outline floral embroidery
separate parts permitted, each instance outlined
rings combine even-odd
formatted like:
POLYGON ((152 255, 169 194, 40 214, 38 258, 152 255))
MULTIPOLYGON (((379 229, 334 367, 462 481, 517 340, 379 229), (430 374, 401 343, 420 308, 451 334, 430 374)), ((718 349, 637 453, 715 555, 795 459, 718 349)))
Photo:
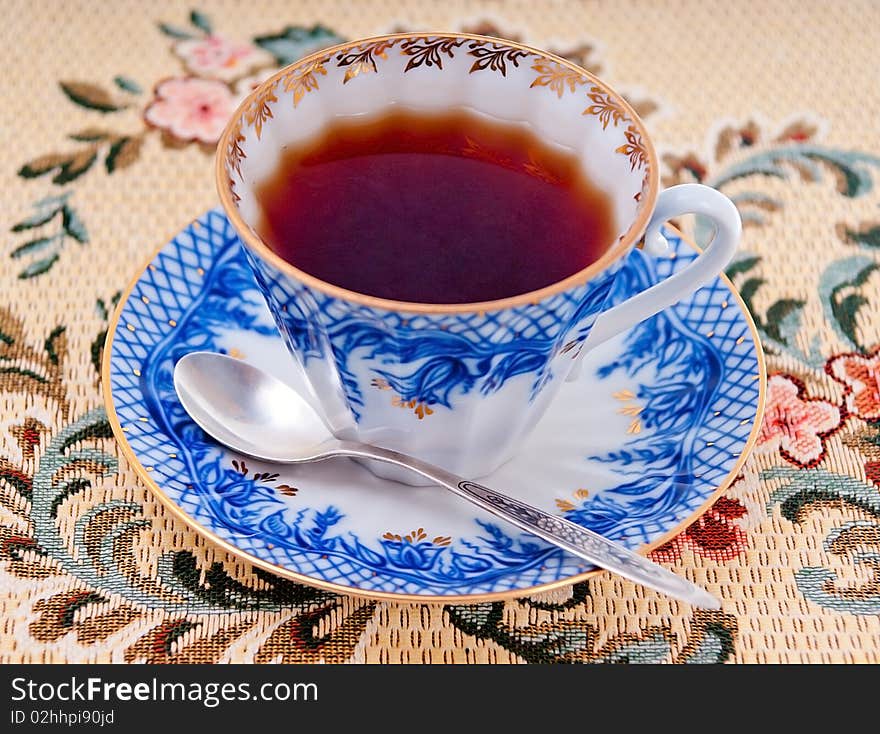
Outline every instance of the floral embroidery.
POLYGON ((825 456, 825 439, 840 426, 843 416, 839 407, 823 399, 805 397, 806 388, 800 380, 789 375, 777 374, 769 378, 767 388, 767 407, 758 440, 759 445, 766 449, 779 450, 784 459, 803 468, 815 467, 825 456))
POLYGON ((826 371, 831 377, 845 386, 845 396, 847 411, 867 421, 880 421, 880 346, 868 355, 854 353, 839 355, 829 360, 826 366, 826 371))
POLYGON ((653 560, 661 562, 673 562, 680 559, 682 552, 688 549, 715 562, 726 562, 735 558, 747 549, 747 536, 743 529, 733 521, 746 516, 747 510, 737 499, 721 496, 705 514, 672 540, 654 550, 651 554, 653 560))
POLYGON ((196 141, 210 145, 216 143, 234 109, 235 99, 228 87, 221 82, 214 80, 185 77, 165 80, 156 87, 154 99, 144 111, 144 119, 148 124, 167 131, 180 141, 196 141))
POLYGON ((174 46, 174 53, 183 60, 188 70, 197 75, 228 81, 234 80, 261 64, 272 63, 271 57, 256 46, 236 41, 217 35, 209 35, 202 38, 182 40, 174 46))

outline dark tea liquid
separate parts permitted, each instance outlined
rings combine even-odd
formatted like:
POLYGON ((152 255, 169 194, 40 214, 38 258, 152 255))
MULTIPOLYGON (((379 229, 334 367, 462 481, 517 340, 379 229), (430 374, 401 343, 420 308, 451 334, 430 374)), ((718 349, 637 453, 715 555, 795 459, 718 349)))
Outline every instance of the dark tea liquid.
POLYGON ((615 239, 611 200, 585 177, 574 155, 542 142, 525 126, 485 119, 463 110, 439 114, 397 110, 368 120, 340 119, 305 144, 285 149, 277 170, 256 192, 261 211, 258 233, 275 252, 299 269, 326 282, 367 295, 423 303, 464 303, 500 299, 535 290, 566 278, 598 259, 615 239))

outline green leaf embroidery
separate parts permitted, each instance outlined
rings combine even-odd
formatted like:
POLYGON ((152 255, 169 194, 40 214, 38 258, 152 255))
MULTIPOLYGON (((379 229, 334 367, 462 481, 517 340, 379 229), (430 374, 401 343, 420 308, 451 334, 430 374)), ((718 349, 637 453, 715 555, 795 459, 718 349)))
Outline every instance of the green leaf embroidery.
MULTIPOLYGON (((811 508, 824 506, 833 503, 839 505, 845 504, 876 519, 848 521, 833 529, 822 542, 826 554, 835 555, 851 554, 851 562, 869 567, 876 564, 877 553, 865 552, 864 545, 870 546, 880 530, 876 518, 880 518, 880 494, 874 484, 846 475, 837 474, 821 468, 806 471, 790 467, 775 467, 761 473, 761 479, 782 481, 783 485, 771 493, 768 509, 778 504, 783 518, 796 525, 804 523, 811 508), (839 542, 846 536, 850 536, 850 542, 839 542)), ((809 566, 795 570, 795 580, 800 591, 809 600, 821 606, 841 613, 876 616, 880 611, 880 596, 869 586, 862 586, 862 593, 856 595, 835 593, 841 586, 840 579, 832 569, 819 566, 809 566)))
POLYGON ((57 347, 57 342, 63 335, 66 329, 64 325, 59 325, 51 332, 44 343, 44 347, 51 363, 57 365, 59 361, 59 355, 57 347))
POLYGON ((81 243, 88 243, 89 237, 85 225, 73 208, 66 204, 62 209, 63 214, 62 219, 63 228, 66 233, 81 243))
POLYGON ((727 267, 726 272, 727 277, 733 280, 736 276, 747 272, 760 262, 761 258, 758 256, 752 256, 744 255, 737 258, 727 267))
POLYGON ((10 258, 15 259, 38 253, 46 253, 42 258, 28 265, 17 277, 24 279, 31 278, 48 271, 59 258, 60 250, 68 236, 83 244, 90 241, 85 225, 71 205, 67 203, 69 198, 69 192, 61 196, 46 197, 34 203, 36 213, 12 228, 13 232, 24 231, 47 223, 53 219, 57 214, 61 213, 61 227, 57 232, 32 239, 17 246, 10 253, 10 258))
POLYGON ((880 157, 854 151, 848 151, 807 144, 800 144, 775 149, 757 154, 729 167, 719 176, 707 183, 718 189, 732 181, 752 175, 763 175, 787 180, 794 171, 810 182, 820 182, 823 177, 823 168, 830 170, 835 177, 840 193, 850 198, 857 197, 872 191, 873 183, 869 167, 880 167, 880 157))
POLYGON ((754 314, 754 309, 752 306, 752 301, 757 290, 766 282, 764 279, 755 277, 747 280, 740 286, 739 290, 741 296, 748 306, 750 311, 754 314))
POLYGON ((117 75, 113 80, 117 87, 132 94, 140 94, 142 90, 141 86, 136 82, 128 77, 117 75))
POLYGON ((874 224, 872 225, 864 225, 861 229, 852 230, 848 228, 844 230, 844 234, 847 240, 869 249, 880 249, 880 224, 874 224))
POLYGON ((863 286, 874 271, 880 269, 880 265, 870 257, 859 255, 832 262, 821 275, 819 286, 819 293, 826 318, 841 338, 857 349, 863 350, 857 339, 858 312, 869 301, 857 290, 863 286))
POLYGON ((52 267, 59 257, 58 253, 56 253, 47 258, 36 261, 27 266, 19 275, 19 279, 28 279, 37 276, 46 272, 52 267))
POLYGON ((282 66, 290 64, 300 58, 323 48, 342 42, 343 38, 330 29, 319 24, 309 28, 298 26, 287 26, 280 33, 255 37, 253 42, 275 57, 277 63, 282 66))
POLYGON ((799 330, 801 323, 801 313, 806 301, 796 299, 781 299, 772 304, 767 311, 764 329, 772 338, 789 345, 799 330))
POLYGON ((103 352, 107 334, 107 329, 105 328, 100 331, 90 345, 90 350, 91 362, 96 372, 100 375, 101 369, 103 352))
POLYGON ((58 209, 44 211, 39 211, 35 214, 19 222, 11 228, 11 232, 19 232, 38 227, 49 222, 58 213, 58 209))
POLYGON ((79 477, 68 480, 62 483, 63 490, 54 497, 50 505, 50 517, 56 518, 58 510, 65 501, 83 490, 92 486, 91 480, 83 477, 79 477))
POLYGON ((105 113, 112 112, 124 109, 128 105, 116 103, 110 93, 99 86, 88 82, 68 81, 62 81, 58 84, 69 99, 80 106, 105 113))
POLYGON ((212 34, 212 26, 208 16, 194 9, 190 14, 190 20, 193 25, 208 34, 212 34))
POLYGON ((159 23, 158 26, 161 32, 170 37, 183 40, 184 39, 189 39, 193 38, 193 35, 187 31, 172 25, 163 23, 159 23))
POLYGON ((10 258, 17 259, 27 254, 38 252, 45 249, 54 243, 59 239, 59 235, 55 235, 37 238, 24 243, 11 251, 10 258))

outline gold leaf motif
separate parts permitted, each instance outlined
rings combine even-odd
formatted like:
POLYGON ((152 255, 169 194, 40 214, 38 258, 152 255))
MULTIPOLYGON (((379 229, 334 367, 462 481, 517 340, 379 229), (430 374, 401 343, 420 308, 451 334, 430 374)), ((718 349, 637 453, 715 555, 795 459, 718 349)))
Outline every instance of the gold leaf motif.
POLYGON ((417 417, 421 420, 435 412, 426 403, 413 399, 406 400, 399 396, 392 397, 392 406, 397 407, 404 408, 412 410, 417 417))
POLYGON ((413 545, 417 545, 425 541, 437 546, 447 546, 451 544, 452 540, 451 536, 436 536, 431 540, 427 540, 428 534, 422 526, 402 536, 399 534, 393 533, 389 531, 384 533, 382 537, 387 540, 399 543, 408 543, 413 545))
POLYGON ((361 46, 354 52, 346 54, 337 55, 337 67, 348 67, 344 76, 343 85, 362 73, 377 73, 376 57, 387 59, 386 51, 395 45, 396 41, 383 40, 361 46))
POLYGON ((631 164, 631 170, 647 165, 647 151, 637 129, 631 124, 625 132, 626 143, 617 148, 616 152, 628 156, 631 164))
POLYGON ((307 92, 318 90, 318 75, 326 76, 327 71, 324 65, 327 59, 318 59, 305 67, 290 73, 282 78, 285 91, 292 92, 293 96, 294 107, 296 107, 307 92))
POLYGON ((273 118, 270 104, 277 101, 277 97, 275 93, 275 86, 273 85, 262 90, 253 100, 245 115, 248 123, 254 126, 258 140, 260 140, 263 123, 269 119, 273 118))
POLYGON ((557 508, 564 512, 568 512, 575 509, 575 505, 571 501, 563 499, 556 499, 555 502, 557 508))
POLYGON ((628 416, 635 416, 642 412, 643 408, 638 406, 626 406, 616 411, 620 414, 628 416))
POLYGON ((405 68, 404 73, 421 66, 442 68, 442 55, 445 55, 451 59, 455 57, 453 49, 462 45, 465 41, 461 39, 438 38, 433 40, 427 39, 413 39, 405 41, 401 48, 401 54, 410 57, 405 68))
POLYGON ((593 104, 585 109, 582 114, 587 115, 597 116, 602 124, 603 131, 607 128, 609 122, 613 122, 615 128, 620 121, 627 119, 624 109, 613 99, 611 95, 597 86, 592 86, 588 96, 593 104))
POLYGON ((618 391, 612 394, 612 397, 618 400, 625 401, 630 400, 636 397, 630 390, 624 390, 618 391))
POLYGON ((245 136, 241 133, 242 120, 240 117, 234 124, 230 132, 228 149, 227 150, 227 160, 229 167, 233 170, 241 177, 241 162, 246 156, 240 144, 245 140, 245 136))
POLYGON ((638 434, 641 432, 642 426, 640 419, 635 418, 630 424, 627 430, 627 434, 638 434))
POLYGON ((506 77, 508 61, 515 67, 519 67, 519 60, 530 55, 530 52, 508 47, 500 43, 476 41, 470 44, 469 54, 477 58, 468 73, 472 73, 488 69, 499 72, 506 77))
POLYGON ((586 79, 581 73, 559 63, 551 60, 540 59, 533 64, 532 69, 539 73, 529 87, 544 86, 555 92, 560 99, 567 85, 571 92, 575 92, 577 86, 585 83, 586 79))

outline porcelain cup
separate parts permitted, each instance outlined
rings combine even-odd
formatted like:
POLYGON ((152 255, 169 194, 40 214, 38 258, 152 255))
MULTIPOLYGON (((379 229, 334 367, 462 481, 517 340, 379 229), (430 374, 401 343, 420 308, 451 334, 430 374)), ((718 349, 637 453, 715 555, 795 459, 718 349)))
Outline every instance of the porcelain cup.
MULTIPOLYGON (((582 353, 692 293, 718 274, 732 258, 742 227, 736 207, 715 189, 689 184, 660 191, 657 157, 645 126, 622 96, 587 71, 560 57, 513 42, 467 34, 409 33, 351 42, 315 53, 279 71, 247 96, 223 133, 218 148, 216 171, 220 201, 241 239, 260 288, 290 352, 302 370, 331 430, 338 436, 404 451, 469 478, 486 475, 512 456, 567 379, 575 376, 582 353), (259 211, 255 188, 275 171, 283 148, 314 136, 328 121, 347 116, 380 115, 394 105, 428 112, 462 108, 496 119, 528 124, 539 136, 576 154, 587 176, 610 195, 617 232, 611 247, 589 267, 545 288, 502 300, 463 304, 423 304, 387 300, 349 291, 305 273, 275 254, 256 233, 259 211), (606 302, 626 255, 641 241, 652 255, 663 251, 662 223, 685 213, 701 213, 716 225, 713 241, 690 266, 618 305, 606 302)), ((411 484, 411 476, 377 465, 370 470, 411 484)), ((375 247, 375 242, 353 242, 352 247, 375 247)), ((345 216, 345 201, 339 201, 339 216, 345 216)))

